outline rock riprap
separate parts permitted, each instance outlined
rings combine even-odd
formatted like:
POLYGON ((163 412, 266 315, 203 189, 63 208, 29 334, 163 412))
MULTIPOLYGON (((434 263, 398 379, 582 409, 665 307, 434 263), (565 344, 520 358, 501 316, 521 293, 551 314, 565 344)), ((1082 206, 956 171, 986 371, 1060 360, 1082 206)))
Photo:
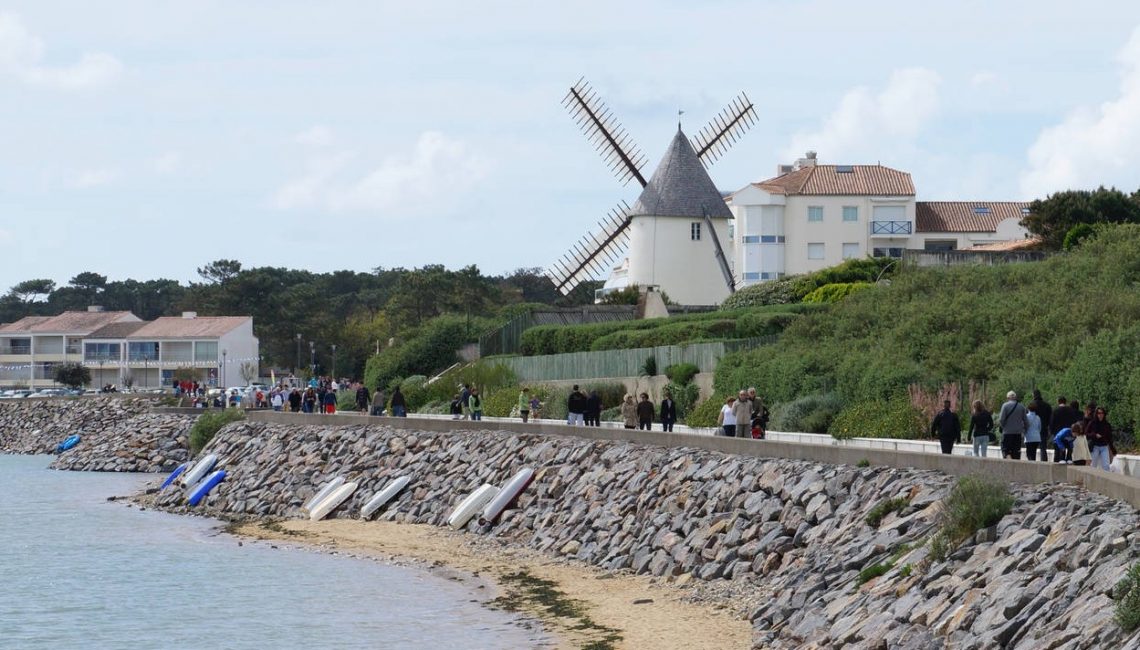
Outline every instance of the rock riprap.
POLYGON ((140 397, 102 396, 92 396, 79 398, 64 398, 0 400, 0 453, 41 454, 54 453, 57 445, 72 434, 79 434, 85 438, 113 428, 121 422, 150 410, 153 399, 140 397))
MULTIPOLYGON (((955 480, 938 472, 870 467, 832 466, 812 462, 736 456, 701 450, 502 432, 413 432, 366 425, 334 428, 239 422, 222 429, 203 453, 216 453, 228 478, 207 499, 206 513, 224 517, 301 517, 300 507, 325 482, 339 475, 361 486, 332 516, 351 517, 391 478, 412 475, 412 484, 377 516, 386 520, 442 525, 454 504, 484 482, 500 485, 525 465, 536 469, 536 479, 517 504, 493 527, 471 522, 465 530, 612 571, 628 571, 748 596, 727 603, 749 602, 756 648, 1029 648, 1030 649, 1137 647, 1140 635, 1127 640, 1112 619, 1111 588, 1140 555, 1139 516, 1131 506, 1068 486, 1015 486, 1015 510, 940 561, 932 561, 927 541, 936 530, 939 509, 955 480), (866 517, 876 505, 900 497, 906 503, 871 526, 866 517), (860 571, 878 565, 880 574, 858 585, 860 571)), ((156 505, 180 512, 185 499, 176 489, 158 495, 156 505)))
POLYGON ((120 421, 109 428, 87 434, 79 445, 60 454, 51 464, 51 469, 85 471, 146 472, 170 471, 189 458, 189 432, 197 416, 147 413, 120 421))

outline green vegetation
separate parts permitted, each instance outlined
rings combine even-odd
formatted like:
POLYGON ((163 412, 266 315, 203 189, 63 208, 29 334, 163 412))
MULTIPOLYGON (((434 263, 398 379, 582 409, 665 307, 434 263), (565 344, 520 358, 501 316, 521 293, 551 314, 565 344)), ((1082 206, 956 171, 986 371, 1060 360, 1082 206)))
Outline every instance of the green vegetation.
POLYGON ((856 579, 856 584, 861 585, 873 579, 881 576, 888 572, 894 566, 889 560, 866 567, 860 571, 856 579))
POLYGON ((1140 562, 1132 565, 1121 580, 1114 587, 1112 596, 1116 603, 1114 610, 1114 618, 1125 632, 1130 633, 1140 628, 1140 562))
POLYGON ((692 408, 683 419, 686 425, 693 427, 716 427, 718 418, 722 406, 726 403, 727 395, 714 393, 711 397, 701 401, 692 408))
POLYGON ((612 650, 622 638, 618 630, 601 625, 589 618, 581 602, 571 599, 557 589, 557 585, 552 581, 536 577, 523 569, 517 572, 501 575, 499 582, 505 593, 491 602, 504 610, 514 612, 525 611, 591 639, 580 647, 595 650, 612 650))
POLYGON ((955 486, 942 504, 942 509, 939 515, 940 530, 931 540, 931 556, 938 561, 944 561, 953 550, 980 530, 997 524, 1011 509, 1015 501, 1006 483, 989 477, 971 475, 959 478, 955 486))
POLYGON ((569 326, 553 325, 533 327, 522 333, 522 352, 525 356, 661 346, 703 341, 759 337, 779 334, 801 314, 819 311, 819 305, 777 305, 768 308, 709 312, 664 318, 618 321, 569 326))
MULTIPOLYGON (((808 295, 824 286, 851 283, 872 283, 888 277, 898 269, 897 259, 889 258, 863 258, 848 260, 839 265, 809 274, 789 277, 779 280, 751 285, 736 292, 722 303, 722 309, 730 310, 754 307, 798 303, 804 300, 808 295)), ((831 289, 825 293, 830 294, 840 291, 851 293, 859 290, 848 288, 843 290, 831 289)), ((821 300, 811 302, 826 302, 821 300)))
POLYGON ((820 394, 810 394, 775 406, 771 411, 772 429, 779 431, 791 431, 813 433, 827 433, 833 420, 843 409, 843 402, 836 392, 820 394))
POLYGON ((217 432, 227 424, 244 419, 244 410, 236 408, 227 408, 218 410, 210 410, 199 416, 190 430, 189 440, 191 454, 196 455, 209 443, 217 432))
POLYGON ((992 409, 1008 389, 1024 394, 1038 387, 1049 398, 1062 394, 1107 405, 1114 428, 1132 431, 1140 424, 1140 307, 1140 243, 1140 225, 1103 226, 1073 252, 1035 263, 941 268, 908 268, 894 275, 890 285, 861 290, 819 311, 803 313, 788 325, 777 344, 725 355, 716 369, 714 388, 723 395, 747 386, 758 386, 768 402, 779 405, 812 395, 835 393, 847 408, 828 427, 840 437, 855 435, 925 436, 928 422, 916 412, 907 413, 908 389, 912 384, 931 389, 955 381, 961 386, 977 383, 992 409))
POLYGON ((1105 224, 1140 223, 1140 191, 1129 195, 1113 188, 1107 189, 1102 186, 1095 191, 1077 190, 1058 192, 1042 200, 1033 201, 1029 207, 1030 213, 1022 222, 1031 234, 1041 238, 1043 247, 1053 250, 1068 249, 1076 245, 1093 230, 1092 226, 1105 224))
POLYGON ((859 291, 869 288, 874 285, 868 282, 845 282, 841 283, 832 283, 821 286, 807 294, 803 299, 803 303, 833 303, 838 302, 859 291))
POLYGON ((665 368, 664 374, 673 383, 682 385, 690 383, 695 375, 699 373, 699 367, 691 363, 680 363, 671 365, 665 368))
POLYGON ((865 520, 868 525, 873 528, 878 528, 883 518, 893 512, 897 512, 906 508, 909 504, 909 499, 902 497, 886 499, 877 504, 871 510, 867 515, 865 520))
POLYGON ((89 369, 80 363, 68 362, 54 366, 53 377, 54 381, 74 389, 78 389, 90 383, 91 381, 91 374, 89 369))
POLYGON ((871 464, 869 460, 864 457, 857 462, 856 466, 860 468, 865 468, 870 467, 871 464))

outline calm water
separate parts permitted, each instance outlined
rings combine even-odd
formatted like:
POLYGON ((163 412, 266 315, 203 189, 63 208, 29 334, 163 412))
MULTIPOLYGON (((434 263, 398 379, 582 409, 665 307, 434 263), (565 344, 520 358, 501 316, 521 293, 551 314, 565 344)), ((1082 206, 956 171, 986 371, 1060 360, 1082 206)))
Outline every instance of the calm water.
POLYGON ((0 648, 215 648, 238 649, 303 648, 524 648, 536 645, 534 633, 522 628, 513 616, 478 606, 473 589, 421 571, 372 562, 247 542, 239 547, 235 538, 217 533, 215 521, 148 511, 106 501, 106 496, 131 494, 147 476, 48 471, 49 457, 0 456, 0 648))

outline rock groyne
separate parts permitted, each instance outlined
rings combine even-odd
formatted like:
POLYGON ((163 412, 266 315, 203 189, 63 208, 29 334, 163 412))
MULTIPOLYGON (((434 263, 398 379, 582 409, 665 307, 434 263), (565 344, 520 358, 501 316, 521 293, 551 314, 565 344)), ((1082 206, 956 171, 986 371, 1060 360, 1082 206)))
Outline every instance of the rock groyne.
POLYGON ((57 444, 74 433, 85 437, 98 435, 117 426, 120 422, 149 411, 153 400, 148 397, 93 396, 78 398, 63 398, 0 400, 0 453, 41 454, 54 453, 57 444))
POLYGON ((108 428, 88 434, 79 445, 60 454, 51 464, 51 469, 85 471, 152 472, 170 471, 189 458, 189 432, 197 416, 146 413, 116 422, 108 428))
MULTIPOLYGON (((357 517, 361 506, 391 478, 410 474, 414 482, 378 516, 385 520, 441 525, 458 500, 486 481, 499 486, 524 465, 537 469, 535 482, 497 525, 468 524, 467 531, 612 571, 630 571, 718 592, 752 621, 757 648, 921 648, 942 647, 1105 648, 1140 644, 1140 636, 1127 639, 1112 620, 1111 587, 1140 556, 1139 515, 1131 506, 1066 485, 1013 486, 1017 504, 996 526, 981 531, 942 561, 933 561, 926 543, 936 530, 939 509, 955 480, 937 472, 742 457, 702 450, 500 432, 413 432, 376 425, 329 427, 240 422, 222 429, 205 451, 218 454, 229 478, 208 498, 206 512, 223 517, 300 517, 300 505, 326 481, 341 475, 361 486, 333 517, 357 517), (876 506, 894 498, 899 506, 872 524, 867 516, 876 506)), ((157 496, 156 506, 182 510, 182 494, 171 491, 157 496)))

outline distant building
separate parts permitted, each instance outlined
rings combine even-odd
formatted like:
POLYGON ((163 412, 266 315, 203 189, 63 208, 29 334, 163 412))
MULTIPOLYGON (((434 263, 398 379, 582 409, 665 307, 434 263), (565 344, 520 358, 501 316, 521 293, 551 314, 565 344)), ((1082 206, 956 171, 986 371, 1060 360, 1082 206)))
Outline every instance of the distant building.
POLYGON ((259 356, 259 341, 254 335, 251 317, 200 317, 194 312, 184 312, 181 317, 164 317, 151 321, 143 321, 129 312, 107 312, 92 306, 87 312, 69 312, 53 317, 29 317, 0 328, 0 387, 26 386, 32 388, 52 386, 55 365, 66 362, 81 362, 91 370, 93 387, 111 384, 122 387, 129 381, 137 388, 157 388, 170 385, 177 369, 192 369, 199 380, 209 385, 245 383, 240 369, 246 364, 257 373, 259 356))
POLYGON ((1028 232, 1018 224, 1028 211, 1028 203, 972 201, 956 202, 916 202, 914 185, 909 173, 880 165, 818 165, 814 151, 792 165, 782 165, 776 177, 754 183, 732 194, 728 201, 735 218, 733 236, 734 273, 739 287, 836 265, 847 259, 869 256, 901 258, 904 250, 913 249, 941 252, 1028 238, 1028 232))

